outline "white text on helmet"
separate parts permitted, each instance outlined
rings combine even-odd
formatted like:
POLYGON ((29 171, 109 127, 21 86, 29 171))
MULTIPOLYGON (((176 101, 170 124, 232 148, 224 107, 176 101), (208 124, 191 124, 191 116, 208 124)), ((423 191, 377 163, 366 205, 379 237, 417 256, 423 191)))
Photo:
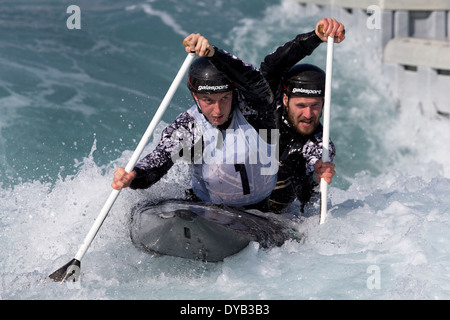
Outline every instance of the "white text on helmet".
POLYGON ((292 93, 296 93, 311 94, 318 95, 322 94, 322 90, 316 90, 300 88, 293 88, 292 93))
POLYGON ((198 91, 207 90, 217 91, 218 90, 227 90, 229 86, 230 85, 226 84, 224 85, 214 86, 204 85, 198 86, 198 91))

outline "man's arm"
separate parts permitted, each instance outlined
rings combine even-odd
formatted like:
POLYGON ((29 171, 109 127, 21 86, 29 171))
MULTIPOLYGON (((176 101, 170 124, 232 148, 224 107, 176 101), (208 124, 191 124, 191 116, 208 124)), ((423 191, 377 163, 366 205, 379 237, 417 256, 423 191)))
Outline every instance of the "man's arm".
POLYGON ((345 38, 345 26, 334 19, 324 18, 317 23, 314 31, 307 33, 297 35, 296 38, 279 47, 272 53, 265 57, 264 61, 261 64, 261 71, 268 82, 269 82, 272 92, 276 95, 280 85, 282 77, 288 70, 305 57, 311 54, 322 42, 326 42, 329 36, 335 37, 334 38, 335 43, 341 43, 345 38))
MULTIPOLYGON (((191 150, 194 142, 195 121, 187 112, 183 112, 176 118, 174 122, 164 129, 162 133, 161 139, 155 149, 149 154, 138 162, 135 167, 136 176, 129 186, 133 189, 141 189, 149 187, 161 179, 173 165, 175 160, 180 158, 179 153, 184 151, 191 150)), ((181 155, 184 157, 189 155, 181 155)))
POLYGON ((252 65, 247 63, 224 50, 216 48, 215 53, 212 57, 209 58, 210 62, 220 71, 224 73, 233 83, 237 85, 238 89, 246 96, 247 100, 252 102, 252 107, 258 108, 260 110, 269 110, 272 102, 273 102, 273 95, 267 82, 260 71, 252 65))
POLYGON ((155 149, 149 154, 138 162, 132 171, 128 173, 120 166, 114 174, 112 187, 117 190, 129 187, 132 189, 143 189, 148 188, 161 179, 173 165, 175 160, 189 155, 180 155, 180 152, 191 150, 194 143, 195 129, 195 121, 186 111, 178 116, 174 122, 164 129, 161 139, 155 149))
POLYGON ((316 35, 315 31, 310 31, 312 32, 297 35, 294 39, 277 48, 274 52, 266 56, 264 60, 261 64, 261 72, 270 85, 272 91, 276 94, 282 78, 285 73, 293 66, 305 57, 311 54, 323 41, 316 35))
POLYGON ((272 106, 273 98, 273 94, 267 82, 259 70, 252 65, 245 62, 224 50, 211 45, 207 39, 203 35, 193 33, 184 39, 183 43, 186 47, 186 52, 195 52, 198 56, 207 58, 217 69, 223 73, 236 85, 240 91, 257 111, 268 111, 272 106))

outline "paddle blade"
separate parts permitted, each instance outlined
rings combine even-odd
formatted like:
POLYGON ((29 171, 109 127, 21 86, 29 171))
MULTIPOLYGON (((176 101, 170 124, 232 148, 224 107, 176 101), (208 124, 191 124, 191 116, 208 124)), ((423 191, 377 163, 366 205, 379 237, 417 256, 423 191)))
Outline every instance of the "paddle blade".
POLYGON ((78 281, 80 268, 81 264, 79 260, 75 259, 73 259, 68 263, 66 264, 62 267, 54 272, 50 275, 48 276, 54 281, 59 282, 63 282, 67 280, 75 282, 78 281))

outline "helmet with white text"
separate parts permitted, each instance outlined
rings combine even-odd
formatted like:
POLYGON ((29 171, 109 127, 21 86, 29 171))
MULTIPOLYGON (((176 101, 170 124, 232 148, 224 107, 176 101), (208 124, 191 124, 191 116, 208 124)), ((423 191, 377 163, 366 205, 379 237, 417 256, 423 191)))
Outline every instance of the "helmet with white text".
POLYGON ((282 83, 284 92, 288 97, 292 96, 303 97, 324 97, 325 93, 325 72, 320 68, 316 66, 309 64, 298 64, 293 67, 287 72, 283 78, 282 83))
POLYGON ((232 91, 233 86, 230 80, 221 72, 205 58, 200 58, 196 59, 191 65, 188 75, 188 88, 191 92, 196 93, 208 94, 221 93, 225 92, 232 91))

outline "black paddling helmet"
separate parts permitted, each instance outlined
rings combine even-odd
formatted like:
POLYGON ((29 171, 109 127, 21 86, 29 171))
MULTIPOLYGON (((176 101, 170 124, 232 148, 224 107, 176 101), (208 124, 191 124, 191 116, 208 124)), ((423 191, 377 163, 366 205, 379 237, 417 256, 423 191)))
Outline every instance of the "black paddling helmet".
POLYGON ((283 83, 283 90, 289 98, 291 96, 302 97, 324 97, 325 93, 325 72, 320 68, 316 66, 309 64, 299 64, 292 67, 286 74, 283 78, 282 85, 283 83))
POLYGON ((198 58, 191 64, 188 75, 188 81, 187 85, 189 90, 193 93, 210 94, 227 92, 233 90, 233 86, 230 80, 204 57, 198 58))

